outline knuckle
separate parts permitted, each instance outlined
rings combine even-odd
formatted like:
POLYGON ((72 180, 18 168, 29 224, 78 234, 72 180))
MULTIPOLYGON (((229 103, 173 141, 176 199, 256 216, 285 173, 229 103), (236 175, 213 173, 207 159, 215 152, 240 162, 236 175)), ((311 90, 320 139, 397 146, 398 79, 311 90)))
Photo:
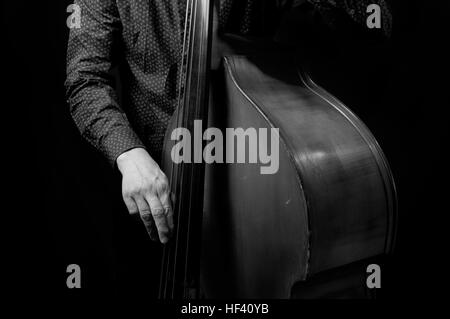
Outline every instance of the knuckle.
POLYGON ((154 191, 154 183, 149 181, 146 181, 143 186, 142 185, 141 192, 142 194, 153 193, 154 191))
POLYGON ((154 208, 156 209, 152 209, 152 215, 157 218, 160 217, 166 216, 165 215, 164 209, 160 208, 154 208))
POLYGON ((163 174, 159 177, 159 180, 162 184, 167 185, 169 184, 169 181, 167 177, 163 174))
POLYGON ((159 183, 158 187, 160 192, 164 192, 164 193, 168 192, 169 188, 169 187, 168 183, 162 182, 160 183, 159 183))
POLYGON ((130 191, 127 189, 122 189, 122 196, 125 198, 129 198, 130 196, 130 191))
POLYGON ((132 197, 140 194, 140 189, 137 187, 133 187, 129 189, 128 192, 131 198, 132 197))
POLYGON ((122 194, 124 198, 130 198, 133 194, 133 189, 129 187, 123 187, 122 190, 122 194))
POLYGON ((150 212, 146 211, 142 211, 140 214, 143 220, 147 222, 151 222, 153 219, 152 214, 150 212))
POLYGON ((144 195, 147 191, 148 186, 145 184, 143 185, 137 189, 137 193, 140 195, 144 195))
POLYGON ((146 188, 142 187, 144 188, 141 188, 137 191, 135 195, 140 196, 145 196, 145 195, 147 192, 146 188))
POLYGON ((163 186, 169 186, 169 181, 167 177, 163 174, 159 176, 158 179, 159 184, 163 186))

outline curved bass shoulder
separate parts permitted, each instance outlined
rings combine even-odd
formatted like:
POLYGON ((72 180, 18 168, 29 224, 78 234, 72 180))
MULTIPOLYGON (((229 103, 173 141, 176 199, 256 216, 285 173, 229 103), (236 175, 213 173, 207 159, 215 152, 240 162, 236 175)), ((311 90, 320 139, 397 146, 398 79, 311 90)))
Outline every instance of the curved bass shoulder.
POLYGON ((206 296, 220 297, 269 298, 289 298, 294 284, 331 269, 390 252, 395 237, 396 207, 395 187, 388 164, 377 142, 365 125, 345 106, 296 68, 294 61, 289 55, 270 54, 259 56, 230 56, 225 58, 223 77, 219 82, 224 91, 216 94, 214 108, 210 108, 210 126, 225 128, 254 128, 279 129, 279 168, 276 174, 260 174, 261 164, 207 165, 206 170, 205 209, 203 228, 202 282, 206 296))

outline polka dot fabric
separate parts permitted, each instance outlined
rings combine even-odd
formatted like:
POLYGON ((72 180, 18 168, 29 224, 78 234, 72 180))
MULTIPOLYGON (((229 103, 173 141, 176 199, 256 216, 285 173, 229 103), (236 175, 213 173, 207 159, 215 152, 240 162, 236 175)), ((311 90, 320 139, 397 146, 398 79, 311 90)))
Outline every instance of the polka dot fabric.
POLYGON ((68 42, 66 91, 72 117, 83 136, 106 156, 112 165, 121 153, 136 147, 145 147, 156 160, 160 160, 165 131, 176 106, 176 86, 182 47, 182 33, 185 5, 185 1, 127 0, 78 0, 74 2, 81 7, 81 29, 71 29, 68 42), (121 82, 123 86, 123 102, 120 106, 110 71, 121 60, 121 82))
MULTIPOLYGON (((156 160, 160 160, 164 137, 166 129, 177 104, 177 81, 182 49, 182 35, 186 3, 185 0, 75 0, 81 8, 81 29, 71 29, 68 42, 66 91, 72 117, 83 136, 106 156, 113 166, 119 154, 136 147, 145 147, 156 160), (110 70, 121 61, 121 78, 123 98, 120 106, 110 70)), ((220 24, 223 31, 251 35, 261 34, 260 29, 271 19, 261 19, 260 15, 270 14, 298 1, 220 0, 219 13, 220 24)), ((370 0, 357 1, 307 0, 320 10, 326 11, 336 7, 346 11, 356 22, 365 23, 366 14, 365 9, 370 0)), ((383 15, 383 28, 386 33, 390 33, 391 27, 390 13, 384 0, 374 0, 381 6, 383 15)))

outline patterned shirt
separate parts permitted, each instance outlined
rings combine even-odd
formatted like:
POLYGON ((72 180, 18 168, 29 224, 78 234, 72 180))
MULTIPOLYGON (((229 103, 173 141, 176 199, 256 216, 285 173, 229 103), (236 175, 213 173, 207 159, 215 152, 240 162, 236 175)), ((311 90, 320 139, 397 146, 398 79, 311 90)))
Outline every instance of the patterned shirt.
MULTIPOLYGON (((72 116, 83 137, 104 154, 113 166, 119 154, 136 147, 145 147, 156 161, 160 161, 165 131, 176 106, 178 69, 182 51, 182 34, 185 11, 186 0, 74 0, 81 7, 81 28, 71 29, 68 42, 66 92, 72 116), (116 92, 114 78, 109 71, 117 65, 121 66, 120 74, 123 96, 121 103, 116 92)), ((307 1, 322 13, 336 9, 346 12, 358 23, 365 23, 365 7, 369 2, 378 3, 387 19, 383 19, 385 33, 390 33, 391 22, 390 15, 384 0, 340 0, 220 0, 219 13, 220 28, 223 31, 256 36, 269 36, 275 32, 277 22, 286 10, 307 1)))
POLYGON ((145 147, 157 161, 160 157, 165 131, 176 104, 176 85, 177 71, 182 49, 182 23, 184 19, 182 0, 177 1, 123 0, 75 0, 81 9, 81 28, 71 28, 68 42, 66 92, 72 116, 83 137, 103 153, 113 165, 121 153, 136 147, 145 147), (122 67, 120 74, 123 92, 123 98, 120 106, 115 87, 114 78, 109 71, 119 63, 122 67))

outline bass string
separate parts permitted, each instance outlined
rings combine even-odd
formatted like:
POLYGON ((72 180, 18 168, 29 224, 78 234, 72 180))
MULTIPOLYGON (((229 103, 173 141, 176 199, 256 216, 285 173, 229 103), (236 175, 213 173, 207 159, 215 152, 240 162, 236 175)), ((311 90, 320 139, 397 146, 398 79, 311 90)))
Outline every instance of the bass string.
MULTIPOLYGON (((188 127, 188 117, 190 109, 191 96, 190 94, 192 77, 191 79, 193 52, 192 53, 193 43, 192 39, 194 34, 196 14, 197 2, 202 0, 191 0, 190 3, 188 24, 188 28, 186 29, 187 35, 186 40, 187 38, 185 58, 186 64, 184 87, 184 102, 182 111, 183 111, 180 125, 183 127, 188 127)), ((174 271, 178 270, 180 261, 182 264, 185 260, 180 260, 180 254, 186 253, 186 248, 188 244, 185 237, 185 225, 181 223, 185 221, 186 209, 182 209, 182 207, 187 207, 187 213, 189 213, 189 206, 186 206, 185 200, 185 196, 180 196, 180 200, 178 206, 180 218, 177 221, 177 240, 175 244, 174 271), (184 237, 180 239, 180 234, 184 237), (181 218, 181 214, 183 214, 183 218, 181 218)), ((183 195, 185 184, 185 173, 186 165, 181 165, 179 176, 181 176, 179 183, 180 188, 179 193, 183 195)), ((174 297, 176 282, 173 282, 172 296, 174 297)), ((183 276, 181 284, 184 284, 185 279, 183 276)))
MULTIPOLYGON (((190 4, 188 0, 186 3, 186 8, 184 20, 185 20, 183 29, 181 36, 183 39, 183 43, 181 57, 180 71, 178 77, 177 108, 175 109, 176 115, 175 124, 179 127, 179 123, 180 109, 182 109, 184 96, 184 85, 186 72, 185 70, 187 35, 187 31, 189 16, 189 8, 190 4)), ((160 295, 163 299, 167 297, 167 286, 169 279, 169 271, 171 255, 172 255, 171 249, 172 243, 170 243, 164 247, 161 266, 163 271, 161 275, 160 284, 160 295)), ((177 182, 174 177, 178 176, 174 174, 175 170, 175 165, 174 160, 171 160, 171 168, 169 180, 170 182, 169 187, 171 191, 171 195, 176 194, 177 190, 176 188, 177 182)), ((175 201, 172 205, 173 212, 175 216, 175 201)), ((170 196, 170 197, 172 201, 172 196, 170 196)), ((173 199, 174 202, 176 199, 173 199)))
MULTIPOLYGON (((190 31, 192 15, 192 4, 193 0, 186 1, 185 19, 183 35, 183 43, 181 63, 178 83, 178 104, 176 112, 176 118, 175 122, 178 128, 181 125, 180 113, 185 110, 186 96, 185 88, 186 90, 187 72, 187 64, 190 41, 190 31)), ((172 299, 174 292, 178 243, 180 224, 181 219, 179 215, 181 212, 181 206, 174 203, 173 208, 176 208, 175 215, 177 222, 177 227, 175 239, 175 243, 170 244, 170 246, 166 246, 164 250, 165 268, 165 274, 164 295, 167 296, 167 285, 169 284, 169 280, 172 279, 172 299), (172 278, 168 278, 172 254, 174 258, 172 278), (175 251, 167 251, 175 244, 175 251)), ((170 188, 175 194, 174 202, 179 200, 177 192, 182 189, 178 189, 180 181, 179 178, 180 177, 179 170, 175 170, 175 163, 172 159, 170 178, 170 188)), ((180 156, 178 151, 176 156, 180 156)), ((177 158, 177 162, 179 162, 179 158, 177 158)))
MULTIPOLYGON (((188 265, 189 243, 190 230, 192 206, 192 196, 189 196, 189 202, 185 203, 188 208, 186 213, 187 215, 186 235, 186 241, 184 244, 185 248, 184 265, 183 273, 185 282, 187 278, 188 265)), ((197 16, 198 6, 196 2, 195 4, 194 13, 192 19, 193 19, 191 32, 196 34, 197 20, 197 16)), ((189 186, 191 191, 195 185, 193 185, 194 180, 193 177, 193 164, 192 162, 190 167, 189 174, 189 178, 186 182, 189 186)), ((192 44, 189 48, 188 60, 189 58, 189 65, 192 66, 194 57, 193 46, 192 44)), ((198 92, 194 95, 198 98, 198 92)), ((186 108, 185 113, 190 112, 186 108)), ((200 1, 209 1, 207 0, 197 0, 200 1)), ((198 90, 198 86, 196 86, 195 89, 198 90)), ((191 102, 191 100, 188 101, 191 102)), ((184 171, 183 174, 184 177, 184 171)))
MULTIPOLYGON (((190 264, 189 261, 190 248, 191 232, 192 214, 196 212, 192 209, 199 208, 195 206, 196 202, 192 202, 193 197, 191 195, 189 198, 187 214, 186 237, 185 247, 184 274, 184 281, 194 278, 188 278, 188 272, 190 264)), ((196 29, 199 23, 204 23, 197 21, 199 12, 200 12, 206 15, 202 18, 207 18, 207 31, 210 35, 210 19, 211 5, 212 1, 208 0, 197 0, 195 4, 195 11, 193 15, 194 21, 190 31, 194 34, 198 33, 196 29), (197 1, 202 1, 201 4, 197 1)), ((191 191, 195 192, 195 186, 194 184, 197 176, 197 171, 193 162, 190 166, 188 184, 191 191)), ((195 88, 197 92, 194 95, 197 106, 203 104, 201 90, 198 82, 195 88)), ((190 52, 189 57, 191 66, 193 64, 194 54, 195 54, 193 44, 189 48, 190 52)), ((196 107, 196 111, 195 117, 200 117, 203 121, 203 110, 200 114, 198 111, 198 107, 196 107)), ((195 79, 200 82, 199 79, 195 79)))
MULTIPOLYGON (((208 39, 210 34, 211 14, 211 6, 212 0, 194 0, 193 11, 191 17, 190 36, 190 40, 200 32, 205 31, 204 26, 204 21, 198 21, 199 17, 203 19, 207 19, 207 25, 208 39), (206 16, 198 16, 203 13, 206 16)), ((192 278, 188 278, 188 272, 190 264, 189 253, 190 255, 191 240, 192 216, 194 213, 195 203, 192 196, 189 196, 187 203, 183 203, 183 206, 187 204, 187 225, 185 225, 185 239, 184 246, 185 250, 184 261, 184 283, 191 284, 185 280, 196 279, 192 278)), ((202 99, 201 89, 199 85, 203 82, 198 77, 194 79, 190 78, 188 83, 187 81, 186 91, 190 93, 192 90, 191 85, 192 81, 196 81, 194 89, 197 91, 193 93, 195 99, 193 100, 189 98, 189 106, 186 102, 185 105, 186 109, 184 111, 185 119, 190 119, 187 115, 191 110, 191 103, 195 103, 195 114, 191 114, 195 117, 199 117, 203 120, 203 111, 199 111, 198 105, 204 102, 202 99)), ((197 171, 193 162, 187 167, 189 168, 187 181, 183 181, 182 185, 188 187, 191 191, 195 193, 195 183, 197 175, 197 171)), ((206 47, 203 41, 204 39, 199 35, 201 42, 201 48, 199 48, 200 52, 193 52, 195 44, 191 43, 188 48, 189 50, 187 58, 189 59, 188 65, 191 69, 194 62, 193 60, 197 58, 196 54, 200 54, 202 58, 203 51, 206 47)), ((187 126, 191 124, 193 130, 194 123, 183 123, 187 126)), ((182 176, 187 175, 183 171, 182 176)), ((206 61, 210 62, 208 57, 206 61)), ((182 170, 186 169, 185 165, 182 170)), ((209 46, 209 42, 205 43, 209 46)), ((189 72, 193 72, 190 68, 189 72)))

